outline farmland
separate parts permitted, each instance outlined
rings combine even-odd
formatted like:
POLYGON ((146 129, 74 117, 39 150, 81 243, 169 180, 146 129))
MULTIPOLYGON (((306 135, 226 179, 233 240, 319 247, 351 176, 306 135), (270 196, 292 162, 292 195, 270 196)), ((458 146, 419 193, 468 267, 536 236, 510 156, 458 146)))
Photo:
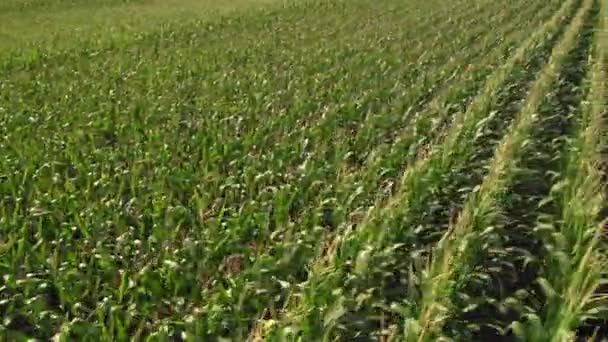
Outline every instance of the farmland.
POLYGON ((0 13, 0 341, 126 341, 601 341, 608 338, 608 304, 607 105, 608 0, 199 0, 1 0, 0 13))

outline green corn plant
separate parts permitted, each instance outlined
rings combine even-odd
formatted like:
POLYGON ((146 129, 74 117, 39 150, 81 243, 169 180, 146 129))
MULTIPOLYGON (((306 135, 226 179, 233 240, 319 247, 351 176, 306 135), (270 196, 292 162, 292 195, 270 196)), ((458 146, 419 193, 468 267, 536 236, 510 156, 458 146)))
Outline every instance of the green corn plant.
POLYGON ((547 65, 541 72, 527 98, 524 107, 517 117, 510 130, 496 150, 487 175, 477 190, 471 194, 457 220, 434 249, 432 258, 422 280, 422 293, 419 312, 414 318, 406 320, 404 333, 408 340, 424 341, 436 339, 441 333, 441 329, 449 313, 450 290, 454 288, 454 279, 462 272, 467 270, 467 260, 475 249, 476 234, 483 233, 476 230, 488 226, 496 214, 496 199, 507 187, 514 167, 519 159, 521 149, 537 118, 536 112, 545 92, 551 87, 560 70, 560 67, 573 47, 593 2, 586 1, 573 20, 571 25, 560 42, 553 50, 552 55, 547 65))

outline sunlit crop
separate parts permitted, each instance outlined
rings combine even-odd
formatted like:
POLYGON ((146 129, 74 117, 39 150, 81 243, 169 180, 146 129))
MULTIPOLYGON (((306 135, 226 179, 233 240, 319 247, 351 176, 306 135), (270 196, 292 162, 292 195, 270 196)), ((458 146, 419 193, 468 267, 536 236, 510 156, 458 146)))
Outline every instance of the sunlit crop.
POLYGON ((606 252, 607 90, 608 0, 241 0, 230 2, 215 0, 5 0, 0 5, 0 341, 44 340, 67 341, 563 341, 608 339, 608 298, 606 252))

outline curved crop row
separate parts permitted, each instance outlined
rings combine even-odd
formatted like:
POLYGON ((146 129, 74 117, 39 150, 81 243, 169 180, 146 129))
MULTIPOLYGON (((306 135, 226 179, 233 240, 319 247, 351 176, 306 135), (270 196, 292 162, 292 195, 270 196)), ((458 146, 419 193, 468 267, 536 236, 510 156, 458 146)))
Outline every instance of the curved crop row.
MULTIPOLYGON (((368 58, 381 57, 383 52, 400 55, 404 42, 376 41, 376 35, 394 30, 403 20, 399 8, 375 22, 365 10, 371 2, 361 1, 344 8, 368 23, 360 31, 348 32, 342 28, 324 27, 324 20, 343 16, 335 7, 329 15, 309 16, 311 28, 290 27, 291 20, 257 32, 261 36, 271 32, 275 34, 258 41, 209 45, 189 37, 169 51, 160 49, 170 38, 157 46, 134 45, 124 50, 115 47, 110 58, 74 54, 77 63, 44 66, 44 57, 30 69, 18 70, 2 81, 0 115, 2 135, 1 184, 2 241, 19 236, 3 256, 2 271, 12 276, 1 280, 3 295, 9 299, 0 304, 9 328, 45 339, 60 328, 77 335, 122 339, 126 334, 147 335, 174 318, 185 318, 203 302, 210 276, 215 276, 217 293, 231 293, 230 262, 241 262, 229 256, 256 249, 239 243, 266 233, 264 229, 274 224, 265 202, 254 204, 241 211, 222 211, 208 220, 208 209, 216 202, 228 204, 239 195, 243 185, 230 176, 241 171, 255 183, 291 171, 268 159, 251 160, 250 169, 262 166, 271 172, 248 173, 239 166, 243 156, 256 150, 255 132, 261 127, 256 118, 268 115, 268 126, 284 118, 285 109, 295 108, 286 124, 296 127, 298 118, 311 112, 308 106, 347 99, 331 95, 357 96, 357 87, 370 75, 382 75, 383 64, 358 64, 356 50, 371 41, 378 54, 367 51, 368 58), (310 87, 328 66, 334 71, 315 88, 310 87), (346 77, 348 71, 362 66, 367 71, 346 77), (340 44, 333 44, 331 35, 339 31, 340 44), (344 78, 344 90, 330 86, 344 78), (266 54, 277 44, 277 51, 266 54), (210 45, 211 51, 199 51, 210 45), (295 91, 284 96, 283 90, 295 91)), ((235 315, 219 319, 240 323, 242 335, 250 328, 235 315)), ((477 14, 489 11, 478 3, 468 7, 477 14)), ((458 36, 469 37, 482 31, 462 30, 458 36)), ((300 22, 289 7, 287 17, 300 22)), ((468 23, 479 29, 479 21, 459 20, 468 23)), ((405 27, 393 36, 403 39, 405 27)), ((225 331, 220 324, 211 332, 225 331)), ((428 56, 445 55, 440 50, 428 56)), ((270 151, 283 152, 280 145, 270 151)), ((270 198, 274 189, 267 187, 270 198)), ((385 12, 380 6, 374 12, 385 12)), ((252 19, 254 28, 260 23, 252 19)))
MULTIPOLYGON (((581 85, 587 65, 586 60, 597 7, 595 2, 573 49, 562 65, 558 78, 546 93, 537 113, 538 119, 521 151, 522 158, 512 173, 509 189, 504 192, 497 204, 498 214, 486 224, 490 227, 484 234, 476 236, 476 249, 465 277, 460 277, 449 326, 444 329, 452 338, 495 339, 499 336, 510 336, 519 335, 525 340, 537 340, 550 339, 548 332, 556 332, 553 328, 544 327, 544 318, 556 294, 552 286, 556 282, 547 280, 554 271, 565 269, 567 252, 562 228, 563 208, 567 208, 559 198, 562 190, 569 191, 562 179, 573 171, 569 156, 573 153, 570 136, 574 119, 579 114, 577 109, 582 98, 581 85), (474 333, 472 338, 457 334, 467 330, 474 333), (563 258, 559 262, 554 257, 555 253, 563 258), (528 326, 530 330, 523 330, 521 322, 528 326)), ((572 276, 582 276, 583 273, 572 274, 566 272, 560 276, 553 276, 553 279, 565 280, 572 276)), ((592 335, 591 322, 587 327, 588 335, 592 335)), ((567 319, 567 314, 560 318, 567 319)))
MULTIPOLYGON (((206 320, 223 319, 234 316, 225 310, 239 311, 244 307, 255 307, 254 303, 271 300, 276 301, 277 290, 280 294, 279 280, 286 284, 294 276, 298 277, 298 269, 302 269, 307 258, 303 248, 310 248, 308 255, 315 250, 315 241, 314 236, 318 236, 318 231, 314 230, 308 233, 302 228, 313 227, 316 222, 309 222, 317 219, 313 216, 303 215, 309 219, 296 224, 290 225, 286 228, 299 227, 300 231, 276 232, 287 235, 283 238, 273 238, 270 245, 260 244, 261 239, 256 240, 256 249, 250 252, 245 250, 248 256, 245 260, 255 256, 256 264, 241 270, 242 274, 237 278, 236 282, 229 285, 221 285, 219 289, 212 290, 204 296, 214 298, 207 307, 222 308, 222 314, 211 315, 209 310, 203 310, 208 318, 204 320, 200 317, 194 320, 202 325, 206 320), (231 293, 238 293, 242 296, 249 291, 262 291, 259 296, 243 297, 228 297, 223 294, 226 290, 222 289, 223 286, 229 286, 231 293), (294 244, 294 248, 290 248, 291 240, 294 244), (273 281, 274 276, 282 278, 273 281), (260 250, 262 254, 256 254, 256 250, 260 250), (290 237, 293 233, 297 237, 290 237), (247 283, 246 279, 250 279, 247 283)), ((254 313, 241 316, 244 323, 256 316, 254 313)), ((212 274, 212 279, 221 278, 221 274, 212 274)), ((236 237, 234 229, 229 234, 236 237)), ((491 40, 487 40, 487 44, 494 44, 491 40)), ((319 174, 315 179, 323 179, 319 174)), ((319 169, 311 166, 311 170, 319 169)), ((309 176, 310 180, 316 177, 309 176)), ((218 255, 224 254, 218 251, 218 255)), ((237 331, 232 329, 232 333, 237 331)), ((280 225, 277 229, 281 229, 280 225)))
POLYGON ((606 211, 604 156, 606 113, 606 17, 597 25, 597 11, 606 11, 608 0, 407 0, 234 0, 174 0, 168 1, 94 0, 90 8, 80 0, 6 0, 0 45, 0 327, 0 340, 185 340, 320 341, 345 340, 478 341, 505 340, 557 341, 608 336, 605 226, 596 226, 606 211))
POLYGON ((420 308, 414 319, 407 319, 404 333, 408 340, 424 341, 436 339, 440 335, 445 321, 449 316, 450 301, 458 278, 464 278, 469 268, 469 261, 477 248, 477 235, 487 233, 483 231, 496 214, 496 200, 507 189, 512 172, 521 157, 520 153, 525 141, 538 118, 536 112, 545 92, 549 90, 559 73, 563 63, 574 46, 594 0, 586 0, 561 41, 554 49, 551 58, 529 93, 526 103, 509 132, 496 150, 494 158, 489 168, 489 172, 479 187, 472 192, 457 220, 433 251, 433 255, 427 271, 422 275, 420 308))
MULTIPOLYGON (((281 293, 289 292, 289 287, 283 288, 277 285, 282 282, 283 286, 288 286, 301 278, 306 264, 309 260, 322 245, 318 243, 323 240, 326 233, 330 233, 344 221, 344 217, 350 210, 346 207, 338 207, 346 202, 351 207, 355 199, 337 199, 332 203, 325 203, 309 200, 314 205, 322 204, 319 208, 308 212, 304 211, 296 217, 296 221, 287 225, 287 232, 281 232, 282 226, 277 227, 279 235, 273 239, 274 243, 263 246, 255 257, 256 261, 250 268, 245 268, 237 279, 237 285, 231 285, 231 289, 240 294, 257 291, 265 291, 257 296, 246 297, 242 300, 218 295, 214 301, 216 307, 234 311, 225 311, 224 315, 216 315, 220 319, 233 316, 229 312, 240 311, 247 307, 259 307, 261 303, 267 302, 262 307, 268 306, 267 312, 258 311, 242 317, 244 322, 263 313, 267 320, 274 316, 277 307, 281 307, 281 293), (322 213, 331 210, 331 222, 323 222, 322 213)), ((364 169, 367 179, 365 188, 373 189, 377 181, 372 179, 377 173, 369 169, 364 169)), ((334 185, 337 193, 347 195, 349 188, 354 190, 353 185, 348 183, 338 183, 334 185)), ((426 131, 417 131, 408 130, 410 144, 422 138, 426 131)), ((373 199, 374 193, 364 191, 359 193, 358 202, 363 196, 373 199)), ((480 82, 480 76, 471 77, 467 82, 480 82)), ((313 164, 306 169, 316 170, 322 166, 313 164)), ((445 92, 441 100, 435 103, 443 103, 449 94, 445 92)), ((320 192, 325 198, 329 197, 326 190, 320 192)), ((198 318, 194 321, 202 324, 203 320, 198 318)), ((322 180, 323 176, 310 178, 322 180)), ((482 69, 489 63, 481 63, 482 69)), ((393 157, 400 158, 392 154, 386 157, 393 157)), ((426 114, 431 115, 434 111, 430 111, 426 114)), ((359 177, 354 175, 354 180, 359 177)), ((501 54, 500 50, 495 53, 501 54)))
MULTIPOLYGON (((439 174, 448 168, 429 168, 429 161, 440 162, 442 154, 438 151, 431 150, 431 154, 421 159, 407 170, 402 181, 403 190, 394 195, 384 206, 372 208, 366 220, 359 223, 355 231, 347 231, 339 235, 325 255, 336 259, 327 259, 324 255, 314 265, 302 298, 303 302, 292 308, 286 316, 286 322, 292 322, 301 325, 308 325, 307 321, 297 322, 305 317, 312 323, 320 319, 326 309, 328 314, 333 311, 327 304, 338 308, 342 305, 339 300, 343 295, 339 292, 332 293, 332 289, 340 289, 344 277, 349 273, 347 264, 354 262, 353 268, 356 273, 365 271, 365 262, 369 259, 371 250, 358 252, 358 247, 362 248, 365 241, 389 245, 385 238, 392 237, 389 229, 397 227, 384 225, 393 210, 401 206, 400 212, 404 212, 408 205, 413 206, 412 202, 425 197, 424 192, 428 187, 423 186, 423 182, 430 185, 427 172, 435 170, 439 174), (357 256, 357 261, 349 261, 351 255, 357 256), (300 312, 300 310, 311 310, 314 306, 315 310, 300 312), (417 182, 421 186, 414 186, 417 182), (341 252, 337 256, 336 251, 341 252)), ((479 120, 479 116, 484 116, 492 105, 496 94, 516 64, 526 59, 535 48, 543 42, 547 35, 551 36, 558 32, 564 15, 572 8, 574 2, 566 2, 558 13, 528 40, 522 48, 518 49, 487 83, 485 88, 469 107, 466 113, 459 114, 455 125, 450 127, 450 132, 463 131, 462 124, 458 124, 465 117, 470 130, 476 131, 475 125, 479 120)), ((452 137, 451 142, 440 147, 449 151, 453 149, 457 143, 466 144, 466 140, 460 141, 452 137)), ((440 149, 437 145, 433 149, 440 149)))
POLYGON ((606 276, 606 259, 600 247, 603 230, 598 218, 605 204, 605 189, 600 172, 600 150, 605 143, 606 127, 606 52, 606 36, 602 34, 608 27, 607 1, 600 1, 599 25, 594 36, 594 49, 589 59, 591 66, 588 73, 589 87, 587 97, 581 104, 578 123, 574 137, 567 141, 563 165, 544 203, 552 202, 557 212, 544 221, 545 225, 538 227, 537 231, 542 231, 545 253, 545 265, 544 277, 540 279, 546 302, 539 312, 529 314, 526 321, 516 323, 513 328, 521 338, 526 340, 563 341, 571 340, 584 332, 576 329, 584 327, 590 337, 596 339, 605 338, 606 327, 601 324, 594 325, 592 320, 604 317, 608 309, 608 301, 605 293, 597 293, 606 276))

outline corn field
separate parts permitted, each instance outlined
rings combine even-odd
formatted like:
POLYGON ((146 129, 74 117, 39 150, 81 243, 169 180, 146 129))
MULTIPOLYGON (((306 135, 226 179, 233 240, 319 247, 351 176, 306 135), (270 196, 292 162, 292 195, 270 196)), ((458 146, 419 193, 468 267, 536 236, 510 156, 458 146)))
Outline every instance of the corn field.
POLYGON ((0 0, 0 341, 552 341, 608 341, 608 35, 608 0, 165 0, 0 0))

